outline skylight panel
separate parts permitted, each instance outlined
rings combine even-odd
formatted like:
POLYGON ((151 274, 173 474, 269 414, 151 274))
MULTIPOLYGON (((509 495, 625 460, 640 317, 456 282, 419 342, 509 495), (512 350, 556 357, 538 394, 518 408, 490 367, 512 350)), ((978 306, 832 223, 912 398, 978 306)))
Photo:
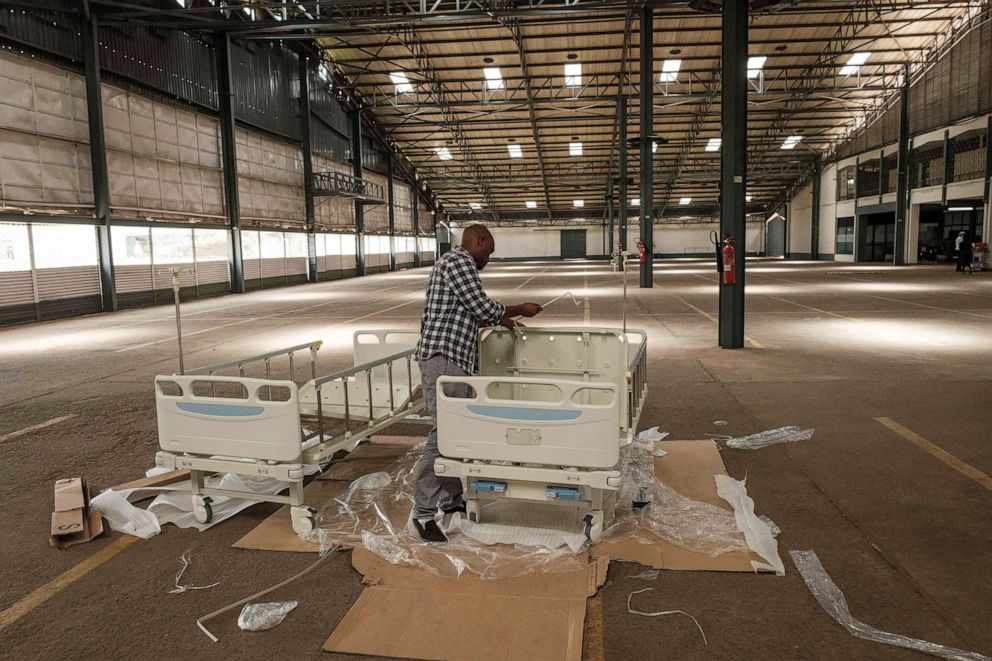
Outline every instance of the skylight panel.
POLYGON ((575 141, 569 143, 569 154, 572 156, 583 156, 583 147, 581 141, 575 141))
POLYGON ((765 64, 767 57, 765 56, 751 56, 747 62, 747 79, 753 79, 758 77, 765 64))
POLYGON ((802 136, 788 136, 779 149, 787 150, 791 150, 795 148, 802 139, 802 136))
POLYGON ((413 92, 413 86, 406 75, 405 73, 400 72, 389 73, 390 78, 394 85, 396 93, 403 94, 413 92))
POLYGON ((630 200, 630 205, 633 206, 640 206, 640 198, 634 198, 630 200))
POLYGON ((471 202, 470 201, 469 206, 472 210, 480 210, 481 208, 481 204, 477 202, 471 202))
POLYGON ((849 76, 858 72, 860 66, 866 62, 870 55, 868 52, 856 52, 851 55, 845 66, 841 68, 840 73, 841 76, 849 76))
POLYGON ((511 143, 507 145, 507 148, 511 158, 522 158, 523 156, 522 150, 519 144, 511 143))
POLYGON ((721 147, 722 138, 711 138, 709 139, 705 148, 705 151, 710 152, 714 152, 719 151, 721 147))
POLYGON ((537 202, 535 201, 526 201, 525 203, 526 207, 530 209, 534 209, 537 208, 537 202))
POLYGON ((692 199, 691 197, 681 197, 679 201, 679 205, 685 206, 690 204, 692 199))
POLYGON ((656 153, 658 148, 658 144, 656 141, 652 141, 652 153, 656 153))
POLYGON ((577 199, 573 200, 573 207, 577 208, 581 208, 584 207, 584 200, 580 199, 577 199))
POLYGON ((502 89, 504 86, 504 82, 499 67, 485 67, 483 70, 486 82, 487 89, 492 90, 502 89))
POLYGON ((564 66, 565 84, 566 86, 577 87, 582 85, 582 67, 581 63, 566 63, 564 66))
POLYGON ((662 70, 659 77, 659 81, 662 83, 668 83, 677 82, 678 74, 681 64, 681 59, 675 59, 673 60, 665 60, 663 63, 662 70))
POLYGON ((435 152, 440 160, 445 161, 452 160, 452 155, 447 147, 439 147, 435 148, 435 152))

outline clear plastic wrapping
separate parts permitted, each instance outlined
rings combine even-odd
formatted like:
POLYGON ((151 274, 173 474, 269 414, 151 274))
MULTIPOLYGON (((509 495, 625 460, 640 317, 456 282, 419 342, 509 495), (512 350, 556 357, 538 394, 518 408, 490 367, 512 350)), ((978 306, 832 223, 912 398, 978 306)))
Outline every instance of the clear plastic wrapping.
POLYGON ((814 429, 802 429, 796 426, 788 426, 776 429, 769 430, 743 437, 731 438, 726 441, 727 446, 736 449, 752 450, 783 443, 810 440, 814 434, 814 429))
POLYGON ((258 603, 245 605, 238 618, 238 625, 241 630, 252 631, 261 631, 273 628, 281 623, 292 610, 296 608, 299 602, 295 601, 281 602, 258 603))
POLYGON ((962 650, 879 630, 853 617, 842 592, 833 582, 823 567, 815 551, 790 551, 791 558, 813 596, 828 614, 851 634, 862 639, 918 651, 940 657, 957 661, 992 661, 990 657, 977 653, 962 650))

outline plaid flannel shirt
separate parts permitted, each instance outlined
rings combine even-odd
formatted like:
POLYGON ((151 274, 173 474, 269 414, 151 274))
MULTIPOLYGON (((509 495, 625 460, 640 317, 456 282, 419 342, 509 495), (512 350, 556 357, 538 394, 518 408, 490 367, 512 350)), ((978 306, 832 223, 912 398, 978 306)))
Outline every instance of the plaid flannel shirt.
POLYGON ((505 312, 505 307, 488 297, 484 292, 476 264, 464 248, 456 247, 439 259, 433 268, 427 285, 425 306, 421 321, 421 335, 414 356, 417 361, 424 361, 439 354, 453 361, 470 374, 476 373, 478 357, 478 333, 481 321, 490 326, 497 324, 505 312))

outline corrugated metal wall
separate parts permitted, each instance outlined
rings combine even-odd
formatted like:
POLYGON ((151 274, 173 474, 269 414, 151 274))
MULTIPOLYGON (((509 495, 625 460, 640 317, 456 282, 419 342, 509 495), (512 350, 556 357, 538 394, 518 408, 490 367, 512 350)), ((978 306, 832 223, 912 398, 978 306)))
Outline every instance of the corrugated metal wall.
POLYGON ((303 226, 305 222, 304 190, 302 154, 299 146, 279 141, 255 132, 239 128, 236 130, 239 191, 242 221, 264 225, 287 224, 303 226))
POLYGON ((387 178, 383 175, 373 172, 369 170, 365 170, 363 174, 364 179, 382 187, 385 204, 367 204, 364 208, 364 226, 367 231, 384 231, 388 230, 388 197, 387 178))

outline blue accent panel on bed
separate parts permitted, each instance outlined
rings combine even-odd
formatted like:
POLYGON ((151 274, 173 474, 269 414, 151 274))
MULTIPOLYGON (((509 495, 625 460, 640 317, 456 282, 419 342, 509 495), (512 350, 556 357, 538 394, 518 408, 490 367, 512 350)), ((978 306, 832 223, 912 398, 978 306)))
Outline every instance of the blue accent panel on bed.
POLYGON ((511 420, 534 421, 558 421, 575 420, 581 416, 581 411, 571 410, 493 406, 479 405, 468 405, 468 410, 474 414, 511 420))
POLYGON ((209 404, 180 402, 176 403, 177 409, 187 412, 205 415, 225 417, 248 417, 261 415, 264 411, 264 407, 256 406, 209 404))

